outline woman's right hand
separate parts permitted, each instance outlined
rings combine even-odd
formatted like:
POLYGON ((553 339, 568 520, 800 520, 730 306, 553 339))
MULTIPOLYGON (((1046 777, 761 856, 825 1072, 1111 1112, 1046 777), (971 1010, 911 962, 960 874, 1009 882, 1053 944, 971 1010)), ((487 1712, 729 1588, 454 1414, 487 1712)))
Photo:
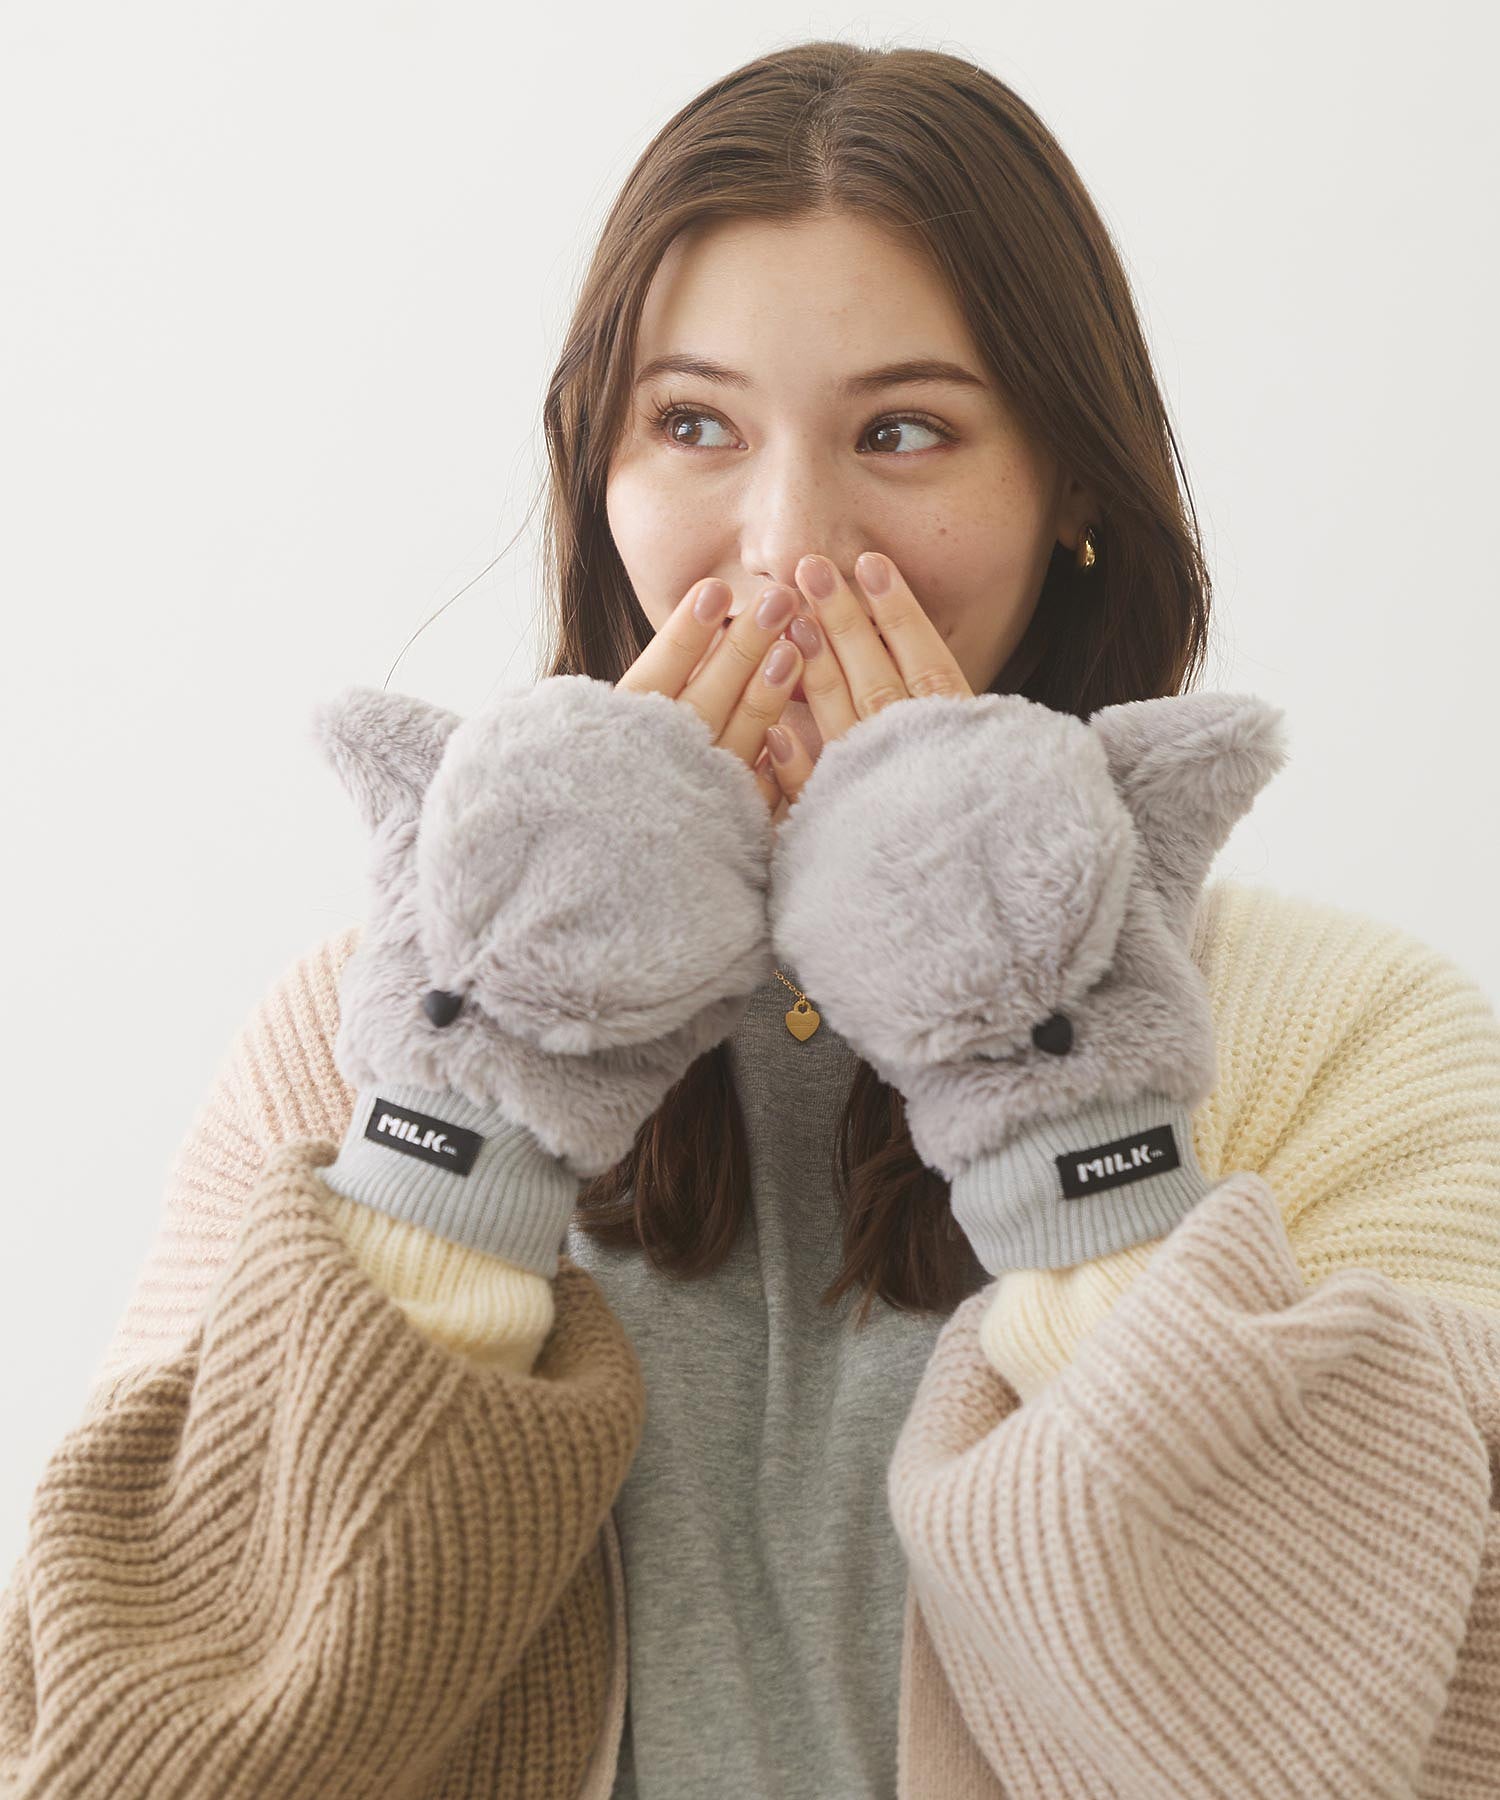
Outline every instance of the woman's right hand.
POLYGON ((694 709, 708 722, 718 744, 740 756, 751 769, 772 812, 784 796, 770 767, 758 768, 768 727, 776 722, 791 695, 802 668, 803 655, 794 642, 780 637, 802 602, 796 587, 770 583, 733 619, 725 620, 734 595, 726 582, 713 577, 693 584, 616 686, 635 691, 658 691, 694 709), (717 594, 717 604, 705 620, 693 609, 705 590, 717 594), (784 604, 780 615, 761 623, 762 605, 778 595, 784 604))

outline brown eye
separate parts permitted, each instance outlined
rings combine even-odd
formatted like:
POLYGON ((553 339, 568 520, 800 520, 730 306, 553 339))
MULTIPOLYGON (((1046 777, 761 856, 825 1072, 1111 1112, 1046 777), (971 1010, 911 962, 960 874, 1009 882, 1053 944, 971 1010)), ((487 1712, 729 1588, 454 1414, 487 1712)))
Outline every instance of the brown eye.
POLYGON ((463 1005, 463 995, 439 989, 431 989, 424 995, 422 1003, 424 1012, 433 1025, 444 1028, 456 1018, 463 1005))
POLYGON ((1070 1019, 1064 1014, 1054 1013, 1046 1020, 1034 1027, 1031 1035, 1033 1044, 1044 1052, 1055 1055, 1064 1055, 1070 1051, 1073 1041, 1073 1029, 1070 1019))

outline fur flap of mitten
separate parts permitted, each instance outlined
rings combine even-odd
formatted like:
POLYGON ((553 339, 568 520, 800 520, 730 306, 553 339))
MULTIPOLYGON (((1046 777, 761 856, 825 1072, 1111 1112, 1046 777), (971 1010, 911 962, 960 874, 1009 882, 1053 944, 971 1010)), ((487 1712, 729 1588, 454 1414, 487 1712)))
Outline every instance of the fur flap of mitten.
POLYGON ((341 980, 336 1062, 345 1079, 360 1089, 384 1082, 497 1105, 584 1179, 605 1171, 628 1151, 639 1128, 696 1058, 729 1034, 772 969, 766 908, 772 828, 765 801, 745 761, 717 743, 703 716, 663 693, 626 690, 587 675, 562 675, 498 694, 468 719, 413 697, 352 686, 315 711, 312 736, 343 782, 372 835, 370 917, 341 980))
POLYGON ((1211 860, 1285 758, 1281 711, 1251 694, 1198 693, 1105 706, 1085 721, 1015 694, 903 697, 828 743, 778 829, 771 860, 771 938, 827 1019, 905 1100, 914 1147, 927 1165, 951 1179, 1029 1122, 1146 1095, 1189 1106, 1211 1093, 1215 1074, 1212 1018, 1205 984, 1190 955, 1192 921, 1211 860))

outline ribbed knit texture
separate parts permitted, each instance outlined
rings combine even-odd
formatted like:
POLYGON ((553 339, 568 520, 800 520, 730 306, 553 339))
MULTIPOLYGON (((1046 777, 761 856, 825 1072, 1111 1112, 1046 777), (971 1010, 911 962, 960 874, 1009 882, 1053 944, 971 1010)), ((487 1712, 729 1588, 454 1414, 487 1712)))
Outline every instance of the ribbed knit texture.
POLYGON ((10 1590, 0 1643, 0 1767, 13 1790, 32 1795, 164 1800, 276 1795, 286 1800, 474 1794, 550 1798, 575 1792, 600 1731, 611 1650, 599 1531, 639 1442, 645 1404, 638 1358, 590 1277, 566 1264, 555 1281, 555 1323, 531 1375, 482 1366, 425 1339, 357 1268, 332 1220, 318 1173, 337 1146, 316 1140, 273 1150, 202 1326, 181 1353, 121 1384, 53 1453, 33 1500, 23 1591, 10 1590))
POLYGON ((1071 1365, 1024 1407, 982 1359, 977 1340, 985 1293, 962 1303, 940 1338, 891 1463, 889 1495, 927 1624, 971 1730, 1009 1793, 1157 1800, 1162 1794, 1245 1797, 1495 1795, 1500 1785, 1500 1538, 1488 1457, 1500 1451, 1500 1320, 1402 1291, 1384 1275, 1343 1269, 1309 1290, 1298 1271, 1270 1188, 1256 1176, 1229 1177, 1179 1226, 1071 1365))
POLYGON ((1193 1141, 1190 1108, 1162 1094, 1126 1100, 1100 1097, 1059 1117, 1037 1118, 1016 1131, 1003 1147, 979 1157, 960 1170, 950 1186, 950 1206, 985 1271, 1067 1267, 1132 1244, 1160 1239, 1202 1199, 1210 1184, 1197 1164, 1193 1141), (1177 1160, 1139 1161, 1130 1180, 1113 1182, 1098 1165, 1110 1161, 1099 1150, 1138 1139, 1144 1130, 1169 1130, 1177 1160), (1062 1180, 1063 1165, 1075 1172, 1088 1167, 1085 1154, 1094 1162, 1095 1191, 1069 1192, 1062 1180))
POLYGON ((1500 1795, 1500 1020, 1477 983, 1439 952, 1384 922, 1233 882, 1209 888, 1196 925, 1194 956, 1208 983, 1215 1018, 1219 1082, 1193 1118, 1197 1161, 1215 1179, 1242 1169, 1168 1236, 1068 1269, 1013 1272, 959 1308, 939 1341, 892 1462, 890 1497, 926 1624, 965 1721, 1010 1796, 1395 1796, 1463 1800, 1500 1795))
MULTIPOLYGON (((1221 1185, 1161 1243, 993 1285, 959 1307, 939 1337, 890 1466, 889 1498, 930 1646, 902 1690, 902 1800, 1362 1795, 1473 1800, 1500 1787, 1500 1024, 1479 988, 1442 955, 1386 923, 1237 883, 1205 894, 1194 949, 1214 1002, 1220 1081, 1192 1121, 1198 1164, 1221 1185), (1024 1406, 1006 1368, 1036 1382, 1024 1406)), ((596 1534, 633 1455, 644 1400, 627 1340, 585 1274, 565 1261, 555 1283, 333 1194, 316 1178, 346 1131, 355 1100, 331 1064, 339 970, 358 937, 354 926, 298 959, 239 1036, 174 1162, 159 1239, 103 1363, 92 1405, 43 1472, 28 1547, 0 1612, 0 1791, 56 1796, 570 1795, 597 1728, 606 1635, 596 1534)))
POLYGON ((386 1083, 360 1091, 336 1160, 323 1172, 326 1184, 337 1193, 458 1244, 483 1251, 550 1280, 556 1275, 560 1250, 583 1181, 543 1147, 529 1127, 509 1119, 495 1103, 408 1083, 386 1083), (481 1140, 470 1167, 444 1166, 394 1147, 400 1136, 380 1138, 380 1126, 392 1118, 391 1108, 419 1114, 475 1134, 481 1140))
MULTIPOLYGON (((339 1021, 338 980, 362 929, 353 923, 321 941, 280 973, 236 1033, 171 1163, 160 1226, 127 1307, 95 1375, 98 1382, 181 1348, 202 1315, 209 1289, 223 1267, 258 1172, 272 1146, 316 1137, 340 1144, 351 1124, 356 1096, 334 1063, 333 1048, 339 1021)), ((423 1331, 480 1361, 524 1371, 530 1367, 553 1321, 553 1286, 547 1278, 335 1194, 330 1211, 358 1262, 423 1331)))
MULTIPOLYGON (((1309 1283, 1350 1265, 1382 1272, 1409 1290, 1500 1314, 1500 1021, 1483 989, 1446 955, 1387 922, 1236 881, 1211 884, 1196 920, 1192 955, 1207 983, 1215 1026, 1218 1081, 1192 1116, 1196 1162, 1211 1179, 1242 1169, 1262 1174, 1273 1190, 1299 1266, 1309 1283)), ((1148 1263, 1157 1245, 1146 1242, 1067 1269, 1008 1272, 981 1327, 981 1349, 1024 1400, 1062 1367, 1148 1263)))

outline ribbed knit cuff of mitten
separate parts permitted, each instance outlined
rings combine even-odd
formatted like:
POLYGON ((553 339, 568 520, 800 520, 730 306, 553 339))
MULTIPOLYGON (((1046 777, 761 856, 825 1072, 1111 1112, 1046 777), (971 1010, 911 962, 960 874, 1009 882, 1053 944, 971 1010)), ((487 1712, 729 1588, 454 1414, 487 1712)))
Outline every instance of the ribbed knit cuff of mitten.
POLYGON ((1167 1235, 1213 1186, 1199 1167, 1193 1141, 1190 1106, 1163 1095, 1145 1095, 1124 1100, 1098 1099, 1056 1117, 1030 1120, 1000 1147, 961 1167, 950 1184, 950 1208, 984 1268, 993 1276, 1009 1270, 1067 1267, 1167 1235))
POLYGON ((320 1172, 332 1191, 453 1242, 497 1256, 519 1267, 555 1279, 571 1213, 583 1183, 560 1159, 546 1151, 529 1128, 507 1118, 493 1102, 478 1103, 453 1091, 396 1083, 361 1088, 337 1158, 320 1172))

